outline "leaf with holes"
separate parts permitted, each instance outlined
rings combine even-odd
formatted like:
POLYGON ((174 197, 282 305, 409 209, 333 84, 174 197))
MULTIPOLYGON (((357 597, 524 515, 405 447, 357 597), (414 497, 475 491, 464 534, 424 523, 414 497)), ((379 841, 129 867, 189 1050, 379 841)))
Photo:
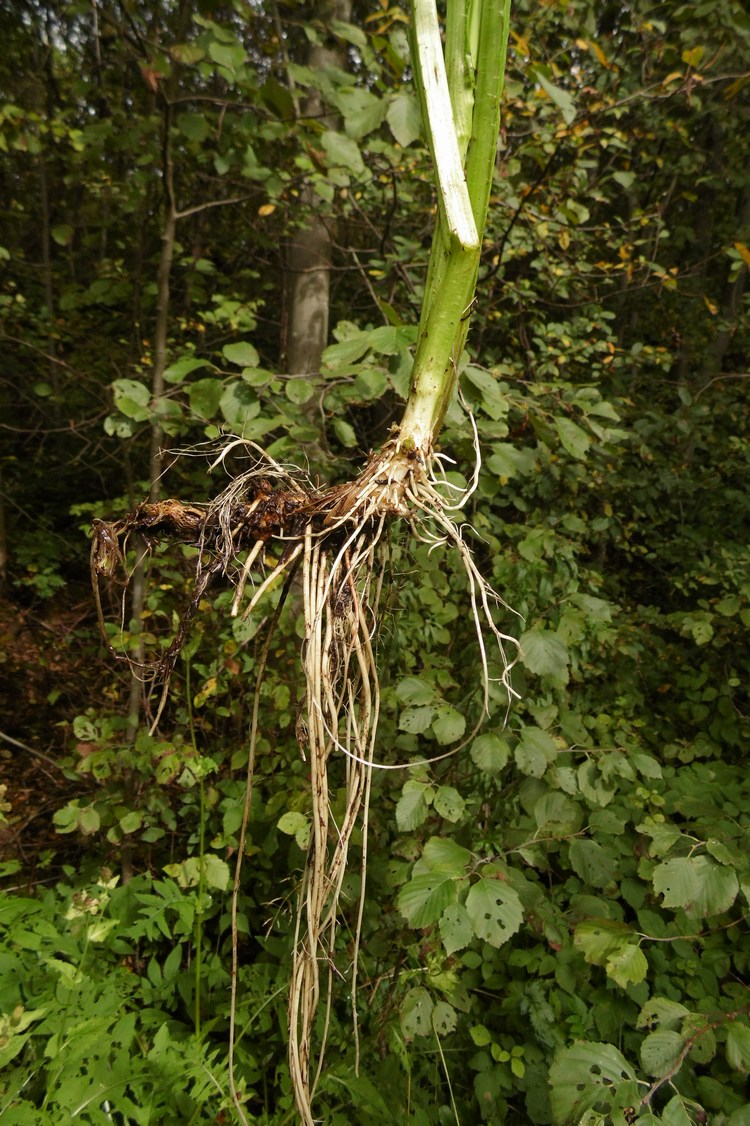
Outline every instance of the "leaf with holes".
POLYGON ((401 1007, 400 1020, 401 1028, 405 1039, 409 1040, 418 1035, 426 1036, 432 1033, 432 1016, 434 1008, 434 1004, 428 991, 422 987, 415 987, 408 992, 401 1007))
POLYGON ((520 928, 523 918, 521 902, 516 892, 502 881, 488 878, 482 878, 470 888, 466 902, 466 909, 476 935, 496 947, 500 947, 520 928))
POLYGON ((639 1096, 635 1072, 622 1054, 610 1044, 591 1042, 579 1042, 557 1053, 550 1069, 549 1078, 551 1088, 550 1099, 554 1122, 559 1123, 578 1123, 584 1120, 584 1115, 595 1106, 602 1115, 610 1114, 615 1108, 637 1104, 639 1096))
POLYGON ((462 904, 456 903, 447 907, 439 921, 439 929, 446 951, 449 955, 466 947, 474 937, 474 930, 468 912, 462 904))

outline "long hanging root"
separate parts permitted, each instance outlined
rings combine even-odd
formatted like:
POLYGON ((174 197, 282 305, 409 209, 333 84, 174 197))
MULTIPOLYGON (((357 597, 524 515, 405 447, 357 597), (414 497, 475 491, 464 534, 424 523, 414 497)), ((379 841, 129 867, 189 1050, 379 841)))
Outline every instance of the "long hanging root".
MULTIPOLYGON (((511 699, 510 661, 505 646, 516 642, 497 627, 495 614, 508 608, 483 579, 453 513, 462 507, 477 481, 452 504, 448 499, 450 483, 436 478, 428 466, 440 461, 400 447, 396 438, 370 459, 355 482, 318 490, 247 442, 232 442, 213 464, 219 464, 237 447, 249 448, 258 458, 209 505, 188 505, 174 500, 142 505, 118 523, 95 522, 91 564, 97 599, 100 576, 110 579, 123 569, 128 536, 139 535, 149 548, 165 537, 193 544, 198 548, 195 592, 176 637, 155 666, 167 682, 189 624, 209 583, 221 573, 235 583, 232 614, 250 614, 271 584, 301 566, 305 625, 303 660, 306 689, 305 723, 298 724, 298 734, 310 768, 312 807, 311 839, 299 895, 288 1017, 290 1070, 298 1109, 303 1126, 313 1126, 312 1102, 322 1067, 331 1008, 339 902, 353 832, 360 816, 366 829, 372 768, 395 769, 413 764, 375 764, 374 755, 380 700, 376 655, 379 601, 384 580, 387 534, 393 520, 403 520, 416 540, 431 547, 444 545, 455 550, 465 572, 481 660, 485 714, 488 709, 492 661, 488 642, 500 657, 500 679, 511 699), (343 755, 346 760, 346 804, 340 825, 333 818, 329 798, 329 763, 343 755), (256 585, 246 602, 246 588, 251 581, 256 585)), ((366 836, 364 832, 362 882, 355 937, 351 985, 357 1046, 356 1003, 357 962, 365 892, 366 836)), ((232 1075, 232 1091, 242 1121, 244 1116, 232 1075)), ((252 783, 252 766, 248 772, 248 794, 252 783)), ((236 987, 236 953, 232 977, 236 987)))

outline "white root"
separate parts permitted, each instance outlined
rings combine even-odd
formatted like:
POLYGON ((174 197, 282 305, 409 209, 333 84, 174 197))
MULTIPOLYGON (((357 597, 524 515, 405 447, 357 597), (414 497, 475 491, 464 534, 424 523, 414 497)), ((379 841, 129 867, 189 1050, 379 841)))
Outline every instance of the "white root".
MULTIPOLYGON (((455 551, 465 573, 480 657, 482 687, 482 715, 464 743, 422 763, 438 761, 456 753, 472 739, 489 710, 492 667, 497 657, 508 702, 516 695, 509 676, 513 665, 506 647, 518 644, 497 626, 494 615, 510 610, 480 574, 461 528, 451 514, 463 508, 478 483, 478 465, 467 488, 459 493, 447 478, 440 458, 405 451, 394 440, 369 462, 355 483, 316 492, 286 467, 265 457, 235 479, 214 504, 222 534, 218 549, 227 572, 233 569, 238 537, 233 521, 239 500, 262 484, 267 498, 269 479, 299 502, 295 526, 276 528, 272 538, 282 553, 247 601, 242 616, 246 617, 276 579, 301 566, 305 630, 302 657, 306 688, 304 742, 310 773, 312 815, 310 841, 298 902, 288 1014, 289 1064, 298 1112, 303 1126, 314 1126, 312 1103, 323 1066, 335 978, 342 976, 336 965, 336 942, 340 900, 352 836, 359 820, 362 826, 361 888, 354 927, 350 993, 354 1018, 355 1057, 359 1064, 357 1012, 358 965, 364 909, 369 801, 373 769, 405 769, 421 763, 376 763, 374 758, 380 699, 376 652, 379 602, 384 583, 388 531, 394 519, 402 519, 416 541, 432 550, 442 546, 455 551), (329 797, 329 768, 336 751, 345 756, 346 807, 339 825, 332 816, 329 797)), ((266 558, 267 536, 257 535, 238 574, 232 612, 238 614, 254 565, 266 558)))

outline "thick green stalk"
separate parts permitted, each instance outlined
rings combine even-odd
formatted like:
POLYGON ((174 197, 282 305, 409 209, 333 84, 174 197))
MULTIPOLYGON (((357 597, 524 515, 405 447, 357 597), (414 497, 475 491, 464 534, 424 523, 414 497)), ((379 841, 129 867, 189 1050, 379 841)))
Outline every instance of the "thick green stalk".
POLYGON ((433 240, 409 396, 399 432, 399 445, 428 457, 454 391, 476 285, 483 233, 491 189, 500 117, 499 105, 504 79, 510 0, 449 0, 444 59, 434 0, 414 0, 413 57, 415 77, 434 165, 438 194, 438 215, 433 240), (471 122, 471 139, 466 149, 467 122, 471 122))

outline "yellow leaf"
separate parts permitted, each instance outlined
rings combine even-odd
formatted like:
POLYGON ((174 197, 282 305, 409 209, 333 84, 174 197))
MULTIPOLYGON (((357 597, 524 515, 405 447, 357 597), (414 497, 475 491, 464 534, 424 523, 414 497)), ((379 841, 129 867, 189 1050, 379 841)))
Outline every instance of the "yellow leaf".
POLYGON ((257 213, 259 217, 266 217, 272 214, 276 210, 276 205, 271 203, 267 203, 260 206, 257 213))
POLYGON ((734 246, 741 256, 744 262, 748 266, 750 266, 750 249, 740 242, 735 242, 734 246))
POLYGON ((703 299, 706 306, 708 310, 711 314, 713 316, 717 315, 718 311, 718 307, 716 303, 704 295, 703 299))
POLYGON ((666 86, 675 80, 684 78, 682 72, 678 71, 674 71, 667 75, 662 82, 662 86, 666 86))
POLYGON ((570 244, 570 237, 569 232, 564 228, 560 233, 558 237, 558 242, 560 246, 563 250, 567 250, 570 244))
POLYGON ((697 67, 702 59, 704 52, 704 48, 701 46, 697 46, 693 48, 684 50, 681 56, 683 62, 692 67, 697 67))

